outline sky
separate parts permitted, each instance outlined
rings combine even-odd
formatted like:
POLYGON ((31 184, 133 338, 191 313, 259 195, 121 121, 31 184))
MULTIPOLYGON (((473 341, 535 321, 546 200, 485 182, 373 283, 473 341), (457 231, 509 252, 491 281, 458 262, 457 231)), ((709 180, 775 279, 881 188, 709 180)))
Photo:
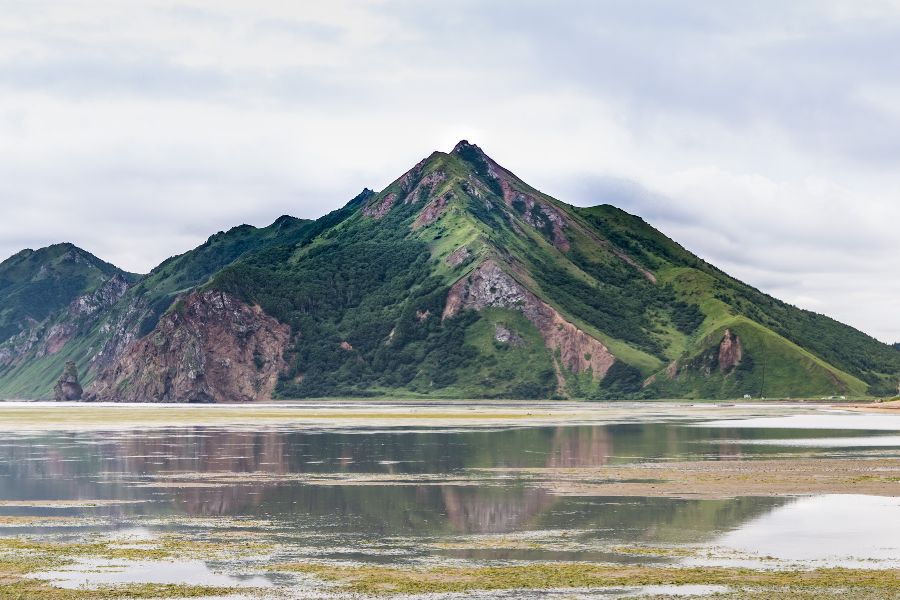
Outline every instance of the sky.
POLYGON ((365 187, 379 190, 433 150, 449 151, 458 139, 468 139, 538 189, 577 206, 611 203, 640 216, 703 258, 777 298, 842 320, 888 343, 900 337, 900 1, 565 0, 420 1, 131 0, 0 0, 0 256, 68 240, 123 268, 140 273, 236 224, 267 225, 283 213, 312 219, 343 204, 365 187))

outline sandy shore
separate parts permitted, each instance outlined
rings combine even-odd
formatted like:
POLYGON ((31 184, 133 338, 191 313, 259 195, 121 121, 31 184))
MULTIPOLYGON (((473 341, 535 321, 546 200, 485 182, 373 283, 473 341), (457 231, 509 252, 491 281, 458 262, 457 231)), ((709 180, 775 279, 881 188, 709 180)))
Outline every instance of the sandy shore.
POLYGON ((533 483, 560 495, 584 496, 671 497, 712 499, 745 496, 781 496, 823 494, 859 494, 894 497, 900 495, 900 459, 793 459, 671 462, 570 469, 521 469, 516 472, 533 478, 533 483))
POLYGON ((604 403, 545 401, 351 401, 322 401, 224 405, 55 403, 51 402, 0 402, 0 431, 43 431, 133 429, 169 427, 224 426, 290 426, 335 427, 476 427, 605 424, 644 421, 677 421, 688 422, 709 419, 734 419, 758 416, 773 416, 814 413, 829 406, 800 404, 729 404, 676 402, 612 402, 604 403))
POLYGON ((836 406, 839 408, 843 408, 855 411, 878 412, 885 412, 900 413, 900 399, 882 402, 873 402, 864 404, 842 405, 836 406))

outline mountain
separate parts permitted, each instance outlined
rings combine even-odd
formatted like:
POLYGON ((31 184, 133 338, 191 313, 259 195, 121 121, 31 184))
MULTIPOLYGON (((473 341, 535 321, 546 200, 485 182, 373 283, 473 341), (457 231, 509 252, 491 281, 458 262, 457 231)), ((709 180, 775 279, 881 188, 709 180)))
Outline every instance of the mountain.
POLYGON ((120 298, 137 276, 123 271, 99 259, 88 252, 66 242, 37 250, 24 250, 0 264, 0 387, 11 385, 14 390, 0 392, 7 397, 20 396, 14 389, 20 383, 35 382, 44 397, 52 395, 52 388, 63 371, 65 362, 51 360, 57 353, 69 355, 64 349, 83 329, 83 325, 101 315, 120 298))
POLYGON ((61 360, 75 360, 91 400, 208 402, 317 397, 392 395, 441 398, 710 398, 893 395, 900 379, 900 352, 846 325, 777 300, 723 273, 636 217, 610 205, 577 209, 532 188, 465 140, 448 153, 435 152, 377 194, 366 190, 342 208, 313 222, 281 219, 265 230, 242 227, 213 237, 204 246, 168 261, 130 286, 103 314, 56 352, 52 370, 45 356, 19 357, 16 369, 0 372, 0 394, 44 397, 63 371, 61 360), (45 364, 38 376, 32 365, 45 364))
POLYGON ((68 361, 74 362, 82 383, 90 383, 98 372, 113 363, 130 344, 151 332, 160 318, 180 296, 209 280, 212 275, 243 255, 273 243, 287 243, 300 239, 313 222, 284 216, 265 229, 243 225, 213 235, 202 245, 186 253, 168 259, 144 276, 127 274, 70 244, 63 244, 36 251, 23 251, 0 265, 0 279, 9 282, 0 293, 2 314, 16 315, 23 294, 57 299, 34 316, 14 316, 10 321, 18 325, 18 335, 0 338, 0 396, 10 398, 52 398, 52 390, 68 361), (30 273, 56 273, 50 284, 45 277, 29 277, 30 273), (91 265, 87 276, 83 274, 84 265, 91 265), (86 281, 79 287, 70 282, 86 281))
POLYGON ((71 244, 58 244, 37 250, 26 249, 0 263, 0 296, 3 300, 0 310, 0 342, 5 341, 67 306, 77 297, 91 294, 114 276, 127 280, 132 276, 105 262, 90 253, 71 244))

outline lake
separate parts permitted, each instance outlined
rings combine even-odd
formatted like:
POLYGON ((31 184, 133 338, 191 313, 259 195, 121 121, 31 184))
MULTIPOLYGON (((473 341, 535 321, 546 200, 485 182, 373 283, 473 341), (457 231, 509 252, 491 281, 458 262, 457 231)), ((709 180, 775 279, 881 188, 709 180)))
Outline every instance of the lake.
MULTIPOLYGON (((900 567, 900 416, 859 413, 817 406, 736 406, 655 404, 457 403, 437 410, 433 405, 342 403, 257 405, 244 407, 122 407, 16 404, 0 408, 0 533, 11 551, 46 560, 46 568, 29 571, 26 577, 76 591, 118 584, 211 586, 219 596, 253 594, 306 597, 352 591, 355 571, 368 578, 370 569, 458 569, 584 564, 653 569, 686 568, 696 571, 735 568, 803 571, 841 567, 859 570, 888 570, 900 567), (201 424, 207 408, 210 425, 201 424)), ((574 587, 578 596, 701 595, 730 590, 713 576, 710 584, 656 584, 652 577, 606 586, 574 587)), ((528 592, 536 597, 558 594, 555 588, 528 592)))

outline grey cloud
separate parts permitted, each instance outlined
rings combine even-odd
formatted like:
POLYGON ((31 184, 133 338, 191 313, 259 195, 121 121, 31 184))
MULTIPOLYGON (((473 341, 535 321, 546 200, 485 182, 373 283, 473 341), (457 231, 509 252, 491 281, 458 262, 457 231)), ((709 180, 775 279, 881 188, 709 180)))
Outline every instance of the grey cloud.
POLYGON ((42 91, 47 93, 77 96, 113 95, 124 92, 146 96, 190 96, 201 97, 222 92, 230 87, 229 80, 222 72, 211 69, 187 67, 164 61, 141 59, 122 59, 106 56, 73 56, 41 61, 14 60, 0 64, 0 86, 7 91, 42 91))
POLYGON ((318 41, 336 42, 345 34, 345 30, 337 26, 292 19, 283 19, 266 18, 257 20, 254 24, 254 28, 259 35, 266 36, 271 35, 286 36, 291 38, 310 39, 318 41))
POLYGON ((462 1, 438 5, 409 0, 364 3, 335 1, 333 14, 317 3, 258 3, 251 11, 238 2, 182 2, 121 8, 102 2, 0 2, 0 254, 68 239, 132 270, 143 270, 240 222, 264 226, 283 213, 312 218, 338 207, 364 187, 384 186, 429 151, 472 136, 502 163, 565 201, 582 204, 611 203, 640 215, 689 249, 758 287, 847 321, 890 341, 900 338, 896 309, 900 248, 892 226, 899 218, 900 158, 900 76, 893 57, 900 55, 900 9, 885 2, 872 16, 857 3, 759 1, 563 0, 551 4, 534 0, 462 1))
POLYGON ((900 83, 900 73, 893 66, 895 56, 900 55, 900 19, 837 21, 811 3, 756 2, 684 3, 656 1, 634 2, 560 2, 548 11, 545 4, 529 2, 456 3, 454 20, 416 3, 401 14, 417 27, 425 28, 435 56, 447 47, 490 64, 506 65, 516 72, 527 60, 531 85, 569 86, 604 95, 632 115, 635 128, 649 115, 652 122, 664 115, 693 114, 739 130, 770 122, 791 133, 799 143, 812 142, 813 150, 839 153, 866 161, 893 161, 900 157, 900 123, 860 102, 854 95, 862 84, 900 83))

